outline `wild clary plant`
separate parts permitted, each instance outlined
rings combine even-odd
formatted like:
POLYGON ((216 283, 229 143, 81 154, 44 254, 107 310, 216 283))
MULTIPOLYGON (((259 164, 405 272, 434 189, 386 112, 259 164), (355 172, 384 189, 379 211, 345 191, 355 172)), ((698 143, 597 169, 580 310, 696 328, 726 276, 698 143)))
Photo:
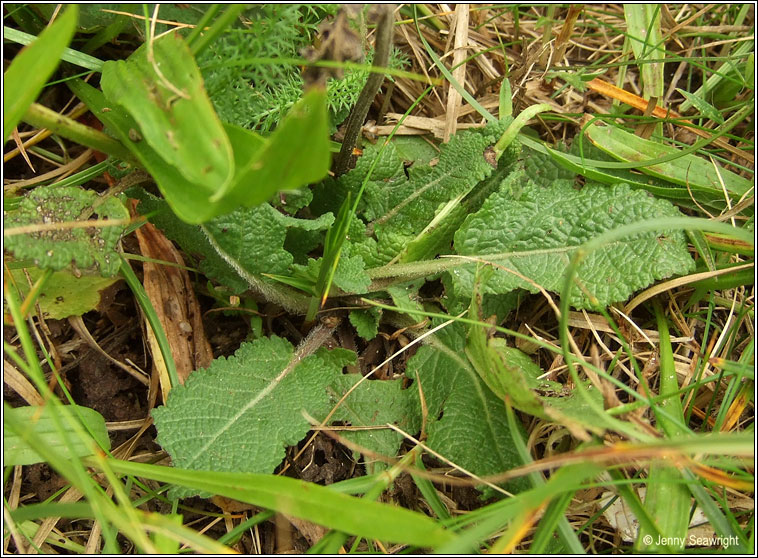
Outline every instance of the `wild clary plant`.
MULTIPOLYGON (((558 293, 573 254, 588 240, 607 230, 648 219, 664 220, 682 214, 670 203, 620 184, 608 187, 592 182, 577 190, 570 173, 514 141, 498 159, 494 146, 514 121, 508 118, 498 124, 458 133, 431 164, 416 164, 400 157, 391 142, 383 151, 379 145, 367 148, 356 168, 337 180, 329 178, 315 187, 311 211, 330 221, 347 197, 357 195, 375 158, 379 158, 351 221, 334 280, 340 294, 371 296, 384 291, 399 303, 405 294, 409 314, 420 308, 412 302, 424 280, 442 277, 448 311, 472 305, 474 319, 508 311, 518 290, 536 292, 536 284, 558 293), (491 262, 493 269, 479 278, 479 261, 491 262)), ((517 408, 554 420, 575 420, 578 428, 596 429, 582 399, 558 392, 543 403, 533 394, 541 388, 535 378, 542 372, 520 351, 491 343, 454 324, 436 335, 407 362, 406 375, 423 386, 427 416, 427 444, 435 450, 477 474, 495 473, 517 465, 503 402, 508 390, 522 384, 521 393, 511 392, 517 408), (493 376, 488 374, 497 361, 504 368, 493 376), (510 374, 523 383, 497 380, 510 374)), ((173 389, 165 406, 154 414, 160 440, 177 463, 192 468, 211 445, 225 449, 214 454, 225 470, 271 472, 278 460, 259 458, 255 444, 239 444, 252 423, 267 426, 266 444, 281 449, 294 440, 282 427, 299 414, 294 407, 286 419, 279 405, 251 404, 277 393, 276 401, 300 401, 302 411, 321 421, 331 394, 338 401, 351 386, 337 364, 312 394, 319 402, 305 400, 299 394, 305 384, 279 380, 290 375, 287 357, 275 366, 258 361, 260 353, 244 345, 233 359, 215 362, 212 370, 195 372, 188 386, 173 389), (214 397, 197 406, 198 395, 217 388, 222 375, 230 393, 244 398, 241 404, 227 404, 214 397), (251 371, 260 365, 269 378, 261 383, 237 380, 236 362, 244 356, 251 371)), ((204 272, 217 279, 238 276, 229 284, 248 287, 298 313, 305 313, 305 302, 291 286, 311 294, 321 260, 309 260, 308 265, 295 264, 296 235, 272 240, 282 215, 272 209, 257 209, 255 220, 243 209, 200 226, 180 225, 165 208, 153 218, 189 252, 205 255, 204 272), (277 283, 269 280, 257 262, 290 251, 289 264, 276 269, 277 283)), ((578 308, 596 308, 627 299, 631 294, 657 280, 690 271, 695 267, 682 231, 664 231, 638 234, 595 251, 580 264, 571 304, 578 308)), ((393 391, 391 396, 370 398, 383 382, 370 382, 347 397, 342 405, 354 413, 335 415, 330 420, 378 427, 392 421, 413 435, 421 423, 423 409, 416 388, 393 391), (390 418, 383 411, 389 406, 401 411, 390 418)), ((397 444, 380 443, 379 436, 363 438, 361 445, 374 451, 396 451, 397 444)), ((145 197, 144 211, 158 210, 163 202, 145 197)))

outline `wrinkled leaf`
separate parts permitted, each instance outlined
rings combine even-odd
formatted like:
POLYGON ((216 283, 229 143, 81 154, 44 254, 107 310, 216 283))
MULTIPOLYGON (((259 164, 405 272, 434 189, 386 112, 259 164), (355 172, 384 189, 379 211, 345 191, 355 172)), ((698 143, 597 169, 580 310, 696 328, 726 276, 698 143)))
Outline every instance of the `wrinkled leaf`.
MULTIPOLYGON (((109 278, 88 274, 77 277, 66 271, 60 271, 52 274, 43 287, 36 302, 39 306, 43 316, 54 319, 62 319, 72 316, 80 316, 97 308, 101 301, 101 292, 120 279, 117 277, 109 278)), ((27 296, 29 289, 29 284, 22 270, 13 270, 14 282, 19 287, 22 297, 27 296)), ((27 268, 32 284, 44 273, 37 268, 27 268)))
MULTIPOLYGON (((16 259, 32 259, 40 269, 52 269, 58 271, 73 265, 76 270, 98 270, 103 277, 111 277, 117 274, 121 264, 116 248, 125 227, 121 225, 47 229, 29 233, 5 236, 5 248, 13 252, 16 259)), ((92 212, 99 219, 129 219, 128 211, 117 198, 111 197, 102 200, 96 192, 75 187, 48 187, 35 187, 20 203, 17 209, 5 213, 4 229, 32 225, 64 224, 87 219, 92 212), (94 202, 101 203, 93 210, 94 202)))
POLYGON ((331 409, 327 389, 340 375, 343 366, 354 360, 354 354, 346 350, 322 351, 297 361, 291 344, 284 339, 271 337, 243 344, 232 357, 215 359, 208 369, 194 371, 183 386, 172 387, 167 404, 152 411, 158 434, 158 441, 171 456, 175 466, 189 469, 221 471, 271 473, 284 457, 285 446, 295 444, 303 438, 310 428, 310 424, 303 415, 303 410, 319 421, 331 409))
POLYGON ((349 321, 355 328, 358 335, 367 341, 372 339, 377 336, 379 322, 381 315, 381 310, 377 308, 371 308, 367 310, 351 310, 349 314, 349 321))
POLYGON ((245 275, 274 274, 288 274, 294 260, 293 255, 284 248, 289 232, 296 229, 300 231, 323 231, 331 225, 333 217, 330 213, 313 220, 300 219, 284 215, 267 204, 247 209, 239 209, 232 213, 214 218, 201 226, 186 224, 168 210, 167 203, 137 188, 129 194, 141 200, 138 209, 141 214, 150 214, 150 221, 161 229, 170 239, 175 241, 190 255, 200 257, 199 268, 204 274, 239 293, 250 287, 245 275))
MULTIPOLYGON (((480 475, 494 474, 511 469, 521 464, 517 449, 513 446, 504 403, 485 384, 471 365, 465 355, 465 329, 457 323, 448 326, 435 335, 435 340, 423 346, 408 362, 406 374, 421 384, 428 411, 426 431, 428 446, 464 468, 480 475)), ((524 487, 523 481, 517 481, 513 486, 524 487)), ((416 393, 419 386, 415 383, 410 389, 416 393)))
MULTIPOLYGON (((585 242, 608 230, 646 219, 662 219, 681 215, 669 202, 650 197, 645 192, 632 190, 624 183, 609 187, 589 185, 578 191, 568 181, 556 181, 548 188, 541 187, 523 177, 521 192, 510 193, 506 188, 490 196, 478 213, 469 216, 455 236, 455 248, 459 254, 478 257, 497 264, 491 277, 483 284, 482 293, 501 294, 520 288, 537 293, 533 281, 550 291, 561 292, 564 272, 575 250, 585 242), (515 271, 531 280, 526 280, 507 270, 515 271)), ((694 262, 689 254, 684 232, 663 230, 657 233, 639 234, 590 253, 579 266, 577 280, 582 287, 573 291, 571 304, 578 308, 591 308, 595 303, 602 306, 627 299, 631 294, 655 281, 676 274, 684 274, 694 269, 694 262)), ((458 266, 451 273, 458 296, 472 296, 476 264, 458 266)))
MULTIPOLYGON (((397 453, 404 438, 401 434, 384 426, 390 423, 409 433, 417 431, 420 425, 420 417, 411 391, 402 389, 402 379, 382 381, 374 380, 364 381, 351 393, 332 416, 331 421, 358 427, 379 427, 375 429, 340 432, 340 435, 362 447, 389 458, 394 458, 397 453)), ((357 374, 347 374, 341 376, 334 381, 330 389, 333 406, 363 377, 357 374)), ((385 468, 386 464, 368 455, 366 459, 369 474, 385 468)))
MULTIPOLYGON (((406 169, 396 147, 391 143, 385 150, 364 190, 358 214, 369 223, 366 230, 369 234, 358 232, 351 223, 350 242, 361 253, 369 266, 377 266, 396 261, 411 261, 434 256, 449 249, 449 244, 455 230, 465 217, 464 200, 480 182, 491 175, 498 166, 492 147, 497 141, 508 123, 502 122, 481 129, 468 130, 455 135, 448 144, 442 146, 436 165, 415 164, 406 169)), ((337 197, 347 192, 357 194, 373 161, 378 156, 379 148, 368 148, 354 169, 336 181, 326 182, 337 197)), ((316 193, 314 201, 327 194, 316 193)), ((510 158, 504 157, 503 167, 510 158)))

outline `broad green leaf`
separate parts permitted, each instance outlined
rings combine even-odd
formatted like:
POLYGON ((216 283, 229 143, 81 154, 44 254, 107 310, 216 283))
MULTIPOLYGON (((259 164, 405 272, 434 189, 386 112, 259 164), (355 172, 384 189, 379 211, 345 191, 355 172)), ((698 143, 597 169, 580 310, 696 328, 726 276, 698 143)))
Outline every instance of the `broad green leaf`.
POLYGON ((185 179, 211 196, 226 188, 234 173, 234 157, 229 139, 204 89, 202 78, 189 49, 179 34, 172 33, 143 45, 125 61, 109 61, 104 65, 101 83, 105 95, 108 100, 121 106, 134 118, 138 125, 136 133, 141 135, 165 163, 178 170, 185 179))
POLYGON ((411 261, 432 257, 445 249, 464 216, 460 212, 461 202, 475 186, 490 175, 496 167, 488 157, 491 147, 498 139, 504 126, 503 122, 481 130, 474 130, 457 134, 441 150, 438 164, 432 167, 410 168, 408 181, 410 193, 403 197, 393 199, 389 210, 373 222, 377 243, 378 256, 386 261, 411 261))
POLYGON ((370 278, 366 272, 364 260, 360 255, 356 253, 352 245, 346 243, 343 245, 341 254, 334 273, 333 282, 338 288, 347 293, 365 293, 371 282, 370 278))
POLYGON ((298 101, 281 121, 272 135, 268 137, 260 148, 256 148, 246 157, 238 156, 237 151, 246 152, 245 143, 251 141, 252 132, 229 125, 225 126, 234 147, 236 167, 234 180, 214 194, 212 202, 225 197, 239 202, 246 206, 256 205, 268 200, 278 191, 293 190, 322 179, 327 175, 331 160, 325 88, 315 87, 305 93, 302 99, 298 101))
MULTIPOLYGON (((521 464, 517 449, 513 447, 504 402, 495 395, 480 378, 465 356, 465 330, 461 324, 454 323, 439 331, 431 342, 425 345, 408 361, 406 374, 416 381, 409 389, 417 393, 419 381, 428 409, 426 432, 428 446, 460 466, 479 475, 491 475, 511 469, 521 464)), ((517 481, 514 487, 524 487, 523 481, 517 481)))
POLYGON ((120 107, 106 100, 102 92, 80 80, 69 80, 66 85, 87 105, 90 110, 123 144, 127 146, 137 159, 151 175, 174 212, 182 220, 189 223, 198 223, 206 221, 224 210, 231 211, 232 207, 220 207, 208 202, 209 193, 203 188, 197 187, 186 179, 176 168, 166 163, 156 151, 145 141, 134 134, 140 127, 135 120, 120 107))
MULTIPOLYGON (((86 274, 78 277, 67 271, 54 272, 46 282, 37 299, 43 317, 55 319, 62 319, 72 316, 80 316, 87 312, 96 309, 101 300, 101 291, 118 281, 118 277, 108 278, 97 275, 86 274)), ((17 269, 12 272, 22 297, 27 296, 29 289, 29 284, 23 270, 17 269)), ((26 268, 33 285, 43 272, 37 268, 26 268)))
POLYGON ((214 218, 202 225, 190 225, 182 221, 169 211, 166 203, 143 191, 136 189, 129 194, 141 200, 138 210, 143 214, 150 215, 150 221, 161 229, 172 240, 176 241, 187 254, 202 257, 198 267, 207 276, 239 293, 249 288, 249 277, 264 274, 285 275, 290 273, 294 258, 284 247, 289 232, 294 230, 303 231, 323 231, 331 225, 333 217, 330 213, 311 220, 295 218, 281 213, 268 204, 263 204, 257 207, 242 209, 214 218))
POLYGON ((407 166, 418 166, 427 165, 439 155, 439 149, 422 137, 416 136, 396 136, 392 138, 392 143, 398 155, 407 166))
MULTIPOLYGON (((753 186, 752 182, 713 163, 693 154, 689 154, 667 162, 639 167, 643 173, 685 186, 689 185, 694 190, 698 189, 723 192, 720 176, 727 191, 736 199, 748 192, 753 186)), ((600 126, 593 124, 587 128, 587 136, 598 147, 618 160, 630 162, 655 159, 677 153, 678 149, 647 140, 613 126, 600 126)))
POLYGON ((355 328, 359 336, 368 341, 377 336, 379 321, 381 317, 381 310, 377 308, 371 308, 367 310, 351 310, 349 314, 349 321, 355 328))
MULTIPOLYGON (((550 291, 562 291, 564 273, 575 250, 585 242, 608 230, 647 219, 664 219, 681 215, 675 207, 663 200, 657 200, 640 191, 633 191, 623 183, 610 187, 587 185, 580 191, 575 190, 570 182, 556 181, 548 188, 540 187, 522 175, 522 191, 512 193, 505 188, 489 197, 478 213, 469 216, 455 236, 455 248, 458 254, 477 257, 497 264, 493 274, 483 285, 482 293, 503 294, 519 287, 537 293, 533 281, 550 291), (511 273, 509 269, 529 278, 531 282, 511 273)), ((662 230, 656 233, 643 233, 606 246, 591 253, 580 264, 576 280, 582 287, 574 289, 570 303, 578 308, 589 308, 626 300, 631 294, 655 281, 676 274, 684 274, 694 269, 694 262, 688 252, 684 232, 662 230)), ((458 266, 451 274, 458 296, 472 296, 476 267, 473 263, 458 266)))
POLYGON ((21 50, 4 73, 3 86, 3 144, 7 140, 29 106, 37 97, 45 84, 58 66, 62 52, 69 43, 76 28, 78 5, 70 5, 53 24, 44 30, 34 42, 21 50))
POLYGON ((180 218, 189 223, 200 223, 239 207, 255 206, 268 200, 278 191, 295 189, 319 180, 327 174, 330 158, 325 90, 317 87, 309 90, 281 121, 273 134, 267 138, 234 125, 221 123, 203 87, 203 82, 196 64, 188 48, 179 35, 170 34, 143 46, 126 61, 110 62, 104 66, 102 83, 107 102, 79 84, 75 91, 134 154, 153 176, 166 199, 180 218), (122 106, 126 111, 114 111, 112 104, 122 106))
MULTIPOLYGON (((420 426, 420 417, 412 391, 402 389, 402 379, 382 381, 374 380, 363 381, 346 399, 337 409, 330 421, 357 427, 379 427, 375 429, 339 432, 341 435, 360 446, 387 457, 394 458, 397 454, 404 437, 384 425, 390 423, 409 433, 416 433, 420 426)), ((347 374, 339 377, 333 382, 329 390, 332 395, 332 406, 363 377, 357 374, 347 374)), ((370 455, 365 458, 368 474, 387 468, 385 463, 374 459, 370 455)))
MULTIPOLYGON (((441 147, 438 162, 434 165, 413 165, 406 169, 393 143, 386 147, 364 191, 357 214, 368 223, 365 233, 351 226, 349 236, 355 250, 363 255, 366 264, 372 267, 398 261, 403 262, 432 257, 440 253, 448 252, 453 233, 465 217, 466 211, 472 210, 470 196, 476 197, 475 186, 494 173, 498 164, 494 157, 493 146, 509 122, 501 122, 482 129, 469 130, 456 134, 449 143, 441 147)), ((325 182, 336 197, 348 192, 356 195, 361 187, 368 171, 379 152, 379 147, 369 147, 358 161, 356 168, 336 181, 325 182)), ((499 173, 517 153, 515 146, 512 156, 504 157, 499 173)), ((316 192, 314 202, 318 203, 328 192, 316 192)))
POLYGON ((330 488, 282 476, 258 474, 239 474, 214 471, 198 471, 117 460, 109 460, 108 465, 115 472, 181 485, 193 489, 217 494, 289 515, 302 518, 321 525, 365 538, 433 548, 455 539, 455 535, 427 516, 396 506, 371 501, 346 495, 330 488))
MULTIPOLYGON (((4 413, 12 413, 14 419, 21 421, 43 439, 50 448, 55 450, 66 456, 70 456, 68 447, 61 438, 52 413, 58 413, 64 428, 69 431, 71 444, 76 456, 85 456, 92 455, 95 442, 102 448, 110 449, 110 442, 104 419, 97 411, 86 407, 78 406, 29 406, 14 408, 6 407, 4 413), (71 430, 67 420, 63 418, 64 413, 74 420, 78 419, 82 425, 94 438, 89 444, 83 440, 71 430)), ((5 465, 27 465, 44 461, 29 445, 10 428, 4 428, 3 435, 3 449, 5 465)))
MULTIPOLYGON (((503 401, 508 400, 515 408, 532 415, 559 423, 570 428, 575 424, 590 430, 596 430, 596 425, 589 422, 593 416, 582 397, 575 393, 564 393, 563 386, 556 382, 538 379, 544 371, 519 349, 507 346, 505 339, 491 336, 484 328, 471 324, 468 328, 465 351, 471 364, 493 393, 503 401)), ((471 320, 481 321, 479 295, 477 288, 472 298, 469 314, 471 320)), ((585 388, 602 404, 602 395, 590 385, 585 388)), ((477 282, 484 276, 492 274, 492 269, 483 269, 477 282)))
POLYGON ((322 351, 301 360, 297 358, 290 343, 281 338, 270 337, 243 344, 233 357, 215 359, 209 368, 192 373, 185 384, 173 388, 165 405, 154 410, 153 416, 158 432, 158 441, 171 456, 175 466, 188 469, 241 472, 272 472, 284 457, 285 446, 296 444, 310 430, 310 424, 303 415, 303 410, 317 420, 323 419, 331 407, 327 389, 341 374, 342 367, 354 359, 354 354, 346 350, 322 351))
POLYGON ((236 210, 232 213, 216 217, 199 227, 213 247, 227 262, 249 274, 271 273, 275 274, 288 273, 294 257, 284 249, 287 231, 292 228, 308 231, 324 231, 334 222, 331 214, 324 215, 317 219, 300 219, 283 214, 266 203, 256 207, 236 210))
POLYGON ((20 203, 17 209, 5 214, 4 231, 17 227, 62 223, 61 228, 42 230, 35 232, 5 236, 5 248, 11 251, 18 260, 31 259, 40 269, 52 269, 57 271, 73 266, 74 271, 97 270, 104 277, 111 277, 117 274, 120 267, 120 261, 116 248, 126 225, 65 228, 63 224, 79 221, 86 218, 92 213, 99 219, 127 220, 129 216, 128 211, 116 197, 101 198, 96 192, 75 187, 62 187, 48 186, 34 188, 20 203))

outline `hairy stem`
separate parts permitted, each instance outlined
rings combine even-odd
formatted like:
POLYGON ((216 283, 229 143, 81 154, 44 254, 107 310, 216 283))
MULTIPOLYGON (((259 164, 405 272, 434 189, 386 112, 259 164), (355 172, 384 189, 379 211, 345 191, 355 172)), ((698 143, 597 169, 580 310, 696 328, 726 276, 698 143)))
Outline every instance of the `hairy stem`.
MULTIPOLYGON (((357 140, 369 109, 384 79, 384 73, 371 73, 348 119, 341 149, 335 161, 334 171, 336 178, 347 171, 351 160, 353 148, 356 146, 357 140)), ((387 67, 392 43, 394 5, 388 4, 380 6, 382 10, 377 27, 373 67, 387 67)))

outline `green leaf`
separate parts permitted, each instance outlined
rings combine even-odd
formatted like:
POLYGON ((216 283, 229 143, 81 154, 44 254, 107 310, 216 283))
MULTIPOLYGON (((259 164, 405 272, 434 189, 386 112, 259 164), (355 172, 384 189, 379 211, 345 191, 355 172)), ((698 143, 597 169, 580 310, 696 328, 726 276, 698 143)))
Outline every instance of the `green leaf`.
POLYGON ((392 139, 392 144, 405 165, 422 166, 428 164, 439 155, 439 149, 422 137, 416 136, 394 136, 392 139))
POLYGON ((652 4, 624 4, 624 11, 628 38, 638 64, 642 80, 643 92, 644 99, 655 97, 660 100, 663 96, 664 90, 664 65, 662 61, 665 57, 664 41, 661 30, 661 6, 652 4))
POLYGON ((79 83, 74 90, 134 154, 153 176, 170 205, 180 218, 189 223, 201 223, 239 207, 249 207, 262 204, 280 190, 291 190, 321 179, 327 174, 330 160, 326 103, 326 94, 323 88, 312 88, 296 103, 271 136, 267 138, 234 125, 221 123, 203 87, 203 81, 189 49, 178 34, 171 34, 151 42, 137 50, 128 61, 109 62, 104 66, 102 84, 109 103, 79 83), (126 111, 114 111, 114 102, 126 111))
MULTIPOLYGON (((437 333, 430 343, 422 347, 408 362, 406 374, 417 382, 409 389, 416 393, 420 382, 428 410, 427 423, 427 444, 433 449, 460 466, 479 475, 491 475, 511 469, 521 464, 517 450, 513 447, 504 403, 485 384, 471 365, 465 355, 465 330, 461 324, 453 323, 437 333)), ((526 486, 522 481, 517 481, 512 488, 522 488, 526 486)))
POLYGON ((256 205, 268 200, 278 191, 293 190, 322 179, 327 175, 331 160, 325 90, 316 86, 305 93, 280 122, 275 132, 265 140, 261 147, 248 151, 246 145, 255 133, 229 125, 224 125, 235 150, 236 171, 234 179, 216 192, 210 200, 215 201, 225 198, 247 206, 256 205))
POLYGON ((237 269, 242 270, 247 274, 258 274, 265 273, 282 274, 288 272, 293 262, 293 256, 284 249, 287 231, 294 228, 306 231, 324 231, 333 223, 333 216, 329 213, 317 219, 300 219, 283 214, 268 204, 263 204, 256 207, 236 210, 232 213, 219 216, 200 226, 208 241, 227 263, 231 263, 237 269))
POLYGON ((224 209, 229 210, 233 208, 215 206, 208 201, 209 193, 203 188, 197 187, 191 183, 174 167, 166 163, 156 151, 144 140, 136 141, 139 137, 134 134, 139 128, 137 122, 122 108, 106 100, 102 92, 80 80, 69 80, 67 85, 88 107, 93 114, 131 151, 140 163, 151 175, 173 210, 183 221, 193 223, 203 222, 220 213, 224 209))
POLYGON ((37 97, 45 84, 58 66, 63 50, 70 42, 76 27, 78 9, 78 5, 71 5, 52 25, 45 29, 33 43, 21 50, 4 73, 3 88, 3 144, 7 140, 27 109, 37 97))
POLYGON ((166 405, 153 410, 153 416, 158 432, 158 441, 171 456, 175 466, 188 469, 241 472, 272 472, 284 457, 285 446, 295 444, 303 438, 310 429, 310 424, 303 415, 303 410, 318 420, 323 419, 330 407, 327 389, 340 375, 343 366, 354 359, 354 354, 346 350, 320 351, 299 361, 290 343, 278 337, 270 337, 243 344, 233 357, 215 359, 209 368, 192 373, 185 384, 172 388, 166 405))
MULTIPOLYGON (((101 291, 118 281, 118 277, 109 278, 88 274, 77 277, 70 272, 62 271, 53 273, 42 289, 37 300, 43 317, 55 319, 62 319, 72 316, 80 316, 87 312, 96 309, 101 300, 101 291)), ((16 284, 19 288, 22 297, 27 296, 30 287, 22 269, 12 270, 16 284)), ((35 268, 27 268, 32 284, 43 274, 42 270, 35 268)))
MULTIPOLYGON (((636 173, 628 169, 605 168, 598 165, 615 160, 590 142, 581 142, 577 140, 572 144, 570 154, 546 147, 546 150, 556 163, 567 170, 603 184, 628 183, 632 188, 645 190, 658 197, 674 199, 679 206, 697 207, 692 201, 693 194, 700 204, 718 209, 726 206, 722 190, 715 190, 709 187, 705 188, 690 182, 690 191, 684 186, 679 186, 669 181, 648 175, 636 173)), ((538 152, 529 150, 530 155, 538 152)), ((528 170, 528 163, 524 165, 528 170)))
MULTIPOLYGON (((73 266, 75 270, 98 270, 103 277, 111 277, 117 274, 120 267, 120 261, 116 248, 125 228, 124 224, 115 226, 101 226, 51 229, 28 233, 5 236, 5 248, 13 252, 16 259, 32 259, 40 269, 52 269, 57 271, 73 266)), ((4 231, 16 227, 32 225, 46 225, 79 221, 94 212, 98 219, 129 219, 128 211, 118 199, 113 197, 101 198, 96 192, 75 187, 62 187, 48 186, 35 188, 21 202, 16 210, 5 214, 4 231)))
MULTIPOLYGON (((455 135, 448 144, 442 146, 437 164, 433 166, 410 166, 406 179, 403 163, 392 143, 387 147, 364 191, 363 198, 365 205, 358 210, 370 223, 367 228, 375 237, 351 234, 351 242, 363 252, 367 265, 376 266, 398 261, 403 262, 432 257, 442 252, 447 252, 454 232, 465 217, 466 207, 463 201, 479 183, 491 175, 497 166, 492 148, 509 122, 503 121, 485 128, 465 131, 455 135)), ((354 170, 342 177, 338 188, 357 193, 376 154, 377 149, 368 149, 354 170)))
MULTIPOLYGON (((596 425, 591 422, 592 415, 584 400, 577 392, 563 393, 563 386, 556 382, 539 379, 543 372, 541 368, 532 361, 530 357, 518 349, 507 346, 505 339, 491 336, 483 327, 471 324, 468 329, 465 352, 474 368, 494 394, 504 401, 507 399, 514 407, 526 413, 570 427, 577 424, 589 430, 597 430, 596 425)), ((468 315, 471 320, 481 321, 478 286, 483 277, 492 274, 492 268, 480 270, 468 315)), ((589 391, 599 404, 602 404, 602 394, 590 386, 582 388, 589 391)))
MULTIPOLYGON (((608 230, 646 219, 663 219, 681 215, 675 207, 663 200, 657 200, 640 191, 633 191, 624 183, 609 187, 589 185, 577 192, 569 182, 556 181, 548 188, 539 187, 522 175, 523 191, 513 196, 506 188, 490 196, 478 213, 469 216, 455 236, 455 247, 458 254, 477 257, 498 264, 491 278, 484 283, 482 293, 501 294, 519 288, 539 292, 533 284, 506 270, 513 270, 551 291, 562 291, 564 273, 574 252, 585 242, 608 230)), ((589 254, 579 267, 577 281, 583 287, 573 291, 570 303, 578 308, 589 308, 626 300, 635 291, 674 274, 683 274, 694 269, 694 262, 688 253, 685 235, 680 231, 662 231, 658 233, 642 233, 606 246, 589 254)), ((475 265, 462 265, 452 272, 453 283, 459 296, 472 295, 475 270, 475 265)))
MULTIPOLYGON (((409 433, 417 432, 420 425, 420 417, 412 391, 402 389, 402 379, 388 381, 368 380, 361 383, 336 410, 330 421, 358 427, 380 427, 372 430, 347 431, 339 433, 349 440, 376 453, 392 458, 396 456, 404 437, 399 433, 384 426, 390 423, 409 433)), ((333 382, 330 391, 332 395, 332 407, 363 377, 357 374, 347 374, 339 377, 333 382)), ((368 475, 386 468, 385 463, 375 460, 369 455, 366 459, 368 475)))
POLYGON ((349 314, 349 321, 355 328, 359 336, 368 341, 377 336, 379 321, 381 317, 381 310, 377 308, 371 308, 367 310, 351 310, 349 314))
POLYGON ((366 292, 372 282, 365 269, 365 264, 363 259, 360 255, 356 253, 352 245, 346 243, 343 245, 341 254, 334 273, 333 282, 338 288, 347 293, 355 293, 360 294, 366 292))
POLYGON ((137 131, 166 164, 178 170, 185 179, 195 187, 204 190, 209 197, 226 188, 234 173, 234 158, 230 141, 205 92, 201 75, 186 44, 179 34, 172 33, 142 46, 125 61, 109 61, 104 64, 101 82, 104 94, 108 100, 121 106, 135 119, 139 127, 137 131))
MULTIPOLYGON (((693 190, 700 189, 723 194, 720 176, 727 191, 737 200, 754 186, 751 181, 693 154, 688 154, 667 162, 639 167, 641 172, 684 186, 690 186, 693 190)), ((593 124, 586 129, 587 136, 598 147, 618 160, 630 162, 649 160, 672 155, 679 152, 677 148, 664 145, 644 139, 613 126, 600 126, 593 124)))
POLYGON ((129 194, 141 200, 138 208, 141 213, 150 215, 150 221, 160 228, 172 240, 176 241, 187 254, 200 256, 199 269, 207 276, 239 293, 249 288, 250 276, 258 276, 264 273, 284 275, 290 273, 294 258, 284 247, 288 233, 294 230, 310 232, 326 230, 332 223, 334 217, 329 213, 315 219, 301 219, 282 214, 267 203, 257 207, 242 209, 212 219, 203 225, 190 225, 177 218, 169 209, 166 202, 136 188, 129 194))
MULTIPOLYGON (((14 419, 22 422, 44 440, 49 447, 67 457, 72 457, 67 446, 61 438, 52 413, 66 414, 73 420, 78 419, 86 430, 94 437, 90 440, 82 440, 71 428, 67 420, 61 421, 65 429, 69 430, 71 445, 75 456, 91 456, 97 445, 106 449, 110 449, 110 442, 104 419, 96 410, 80 406, 46 406, 29 406, 14 408, 5 407, 4 412, 12 414, 14 419)), ((4 428, 3 439, 4 462, 6 466, 34 464, 45 461, 11 428, 4 428)))

